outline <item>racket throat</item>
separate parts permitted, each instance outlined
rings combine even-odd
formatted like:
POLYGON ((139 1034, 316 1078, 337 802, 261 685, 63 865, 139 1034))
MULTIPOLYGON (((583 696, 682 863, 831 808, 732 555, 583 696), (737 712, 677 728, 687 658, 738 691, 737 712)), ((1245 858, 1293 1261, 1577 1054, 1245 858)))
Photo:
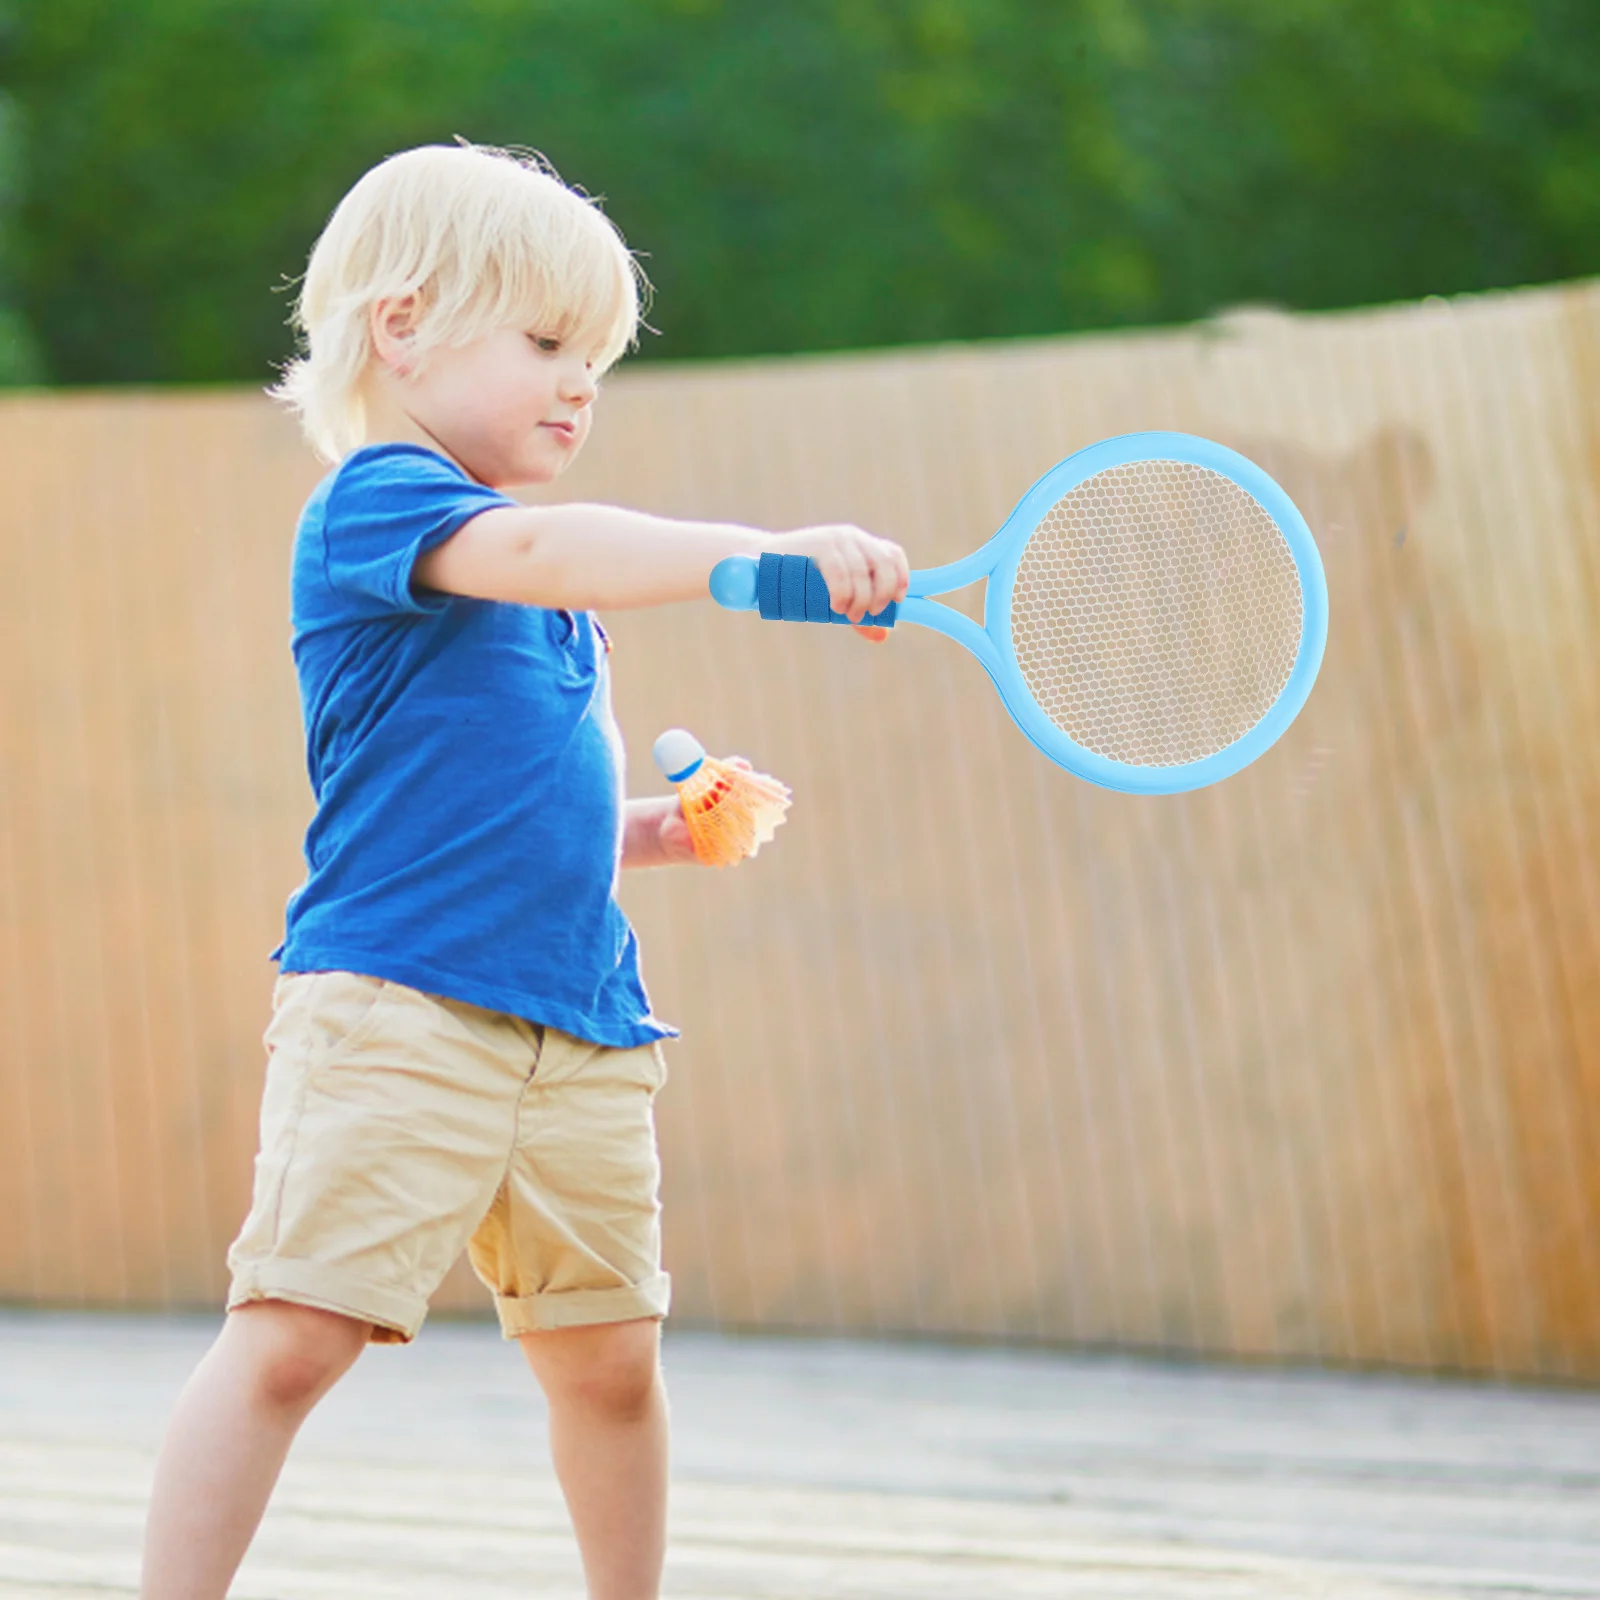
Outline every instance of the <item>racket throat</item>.
POLYGON ((989 633, 967 615, 946 604, 928 598, 908 597, 900 606, 899 621, 913 623, 944 635, 962 645, 975 656, 998 685, 1003 668, 1001 654, 989 633))

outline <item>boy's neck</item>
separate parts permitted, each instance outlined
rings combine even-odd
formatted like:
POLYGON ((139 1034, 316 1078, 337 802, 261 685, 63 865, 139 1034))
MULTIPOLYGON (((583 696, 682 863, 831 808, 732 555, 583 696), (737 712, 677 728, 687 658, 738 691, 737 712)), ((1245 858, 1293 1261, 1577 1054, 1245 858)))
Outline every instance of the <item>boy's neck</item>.
POLYGON ((427 449, 449 460, 463 471, 468 470, 444 446, 407 412, 394 393, 392 383, 370 373, 360 386, 364 414, 363 447, 395 443, 411 444, 427 449))

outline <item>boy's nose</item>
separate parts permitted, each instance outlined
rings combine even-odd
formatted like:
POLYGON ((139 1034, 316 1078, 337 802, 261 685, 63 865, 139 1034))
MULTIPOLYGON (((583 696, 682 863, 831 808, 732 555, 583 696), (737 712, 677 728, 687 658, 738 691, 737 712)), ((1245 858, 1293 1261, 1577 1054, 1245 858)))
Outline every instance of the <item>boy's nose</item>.
POLYGON ((571 403, 579 405, 586 405, 593 399, 597 389, 596 381, 590 367, 586 363, 580 367, 569 368, 565 374, 562 386, 562 397, 571 403))

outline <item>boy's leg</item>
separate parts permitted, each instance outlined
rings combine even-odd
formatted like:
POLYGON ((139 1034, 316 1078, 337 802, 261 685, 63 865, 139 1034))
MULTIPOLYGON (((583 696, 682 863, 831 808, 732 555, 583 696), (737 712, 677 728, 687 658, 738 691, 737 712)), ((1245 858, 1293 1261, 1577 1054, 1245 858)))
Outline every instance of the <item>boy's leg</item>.
POLYGON ((590 1600, 658 1600, 664 1558, 668 1461, 667 1407, 659 1363, 659 1320, 652 1318, 523 1334, 519 1341, 548 1399, 552 1454, 580 1547, 590 1600))
POLYGON ((368 1341, 370 1324, 318 1309, 277 1301, 261 1301, 237 1308, 180 1395, 158 1458, 147 1524, 141 1596, 146 1600, 222 1600, 256 1529, 297 1429, 315 1404, 352 1364, 368 1341))

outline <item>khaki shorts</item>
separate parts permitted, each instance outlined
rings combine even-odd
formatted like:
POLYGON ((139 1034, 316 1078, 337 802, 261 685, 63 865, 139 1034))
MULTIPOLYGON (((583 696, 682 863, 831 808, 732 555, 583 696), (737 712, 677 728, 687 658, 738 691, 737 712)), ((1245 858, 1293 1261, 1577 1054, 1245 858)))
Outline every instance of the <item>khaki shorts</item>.
POLYGON ((666 1315, 670 1282, 660 1268, 659 1176, 652 1103, 666 1076, 660 1046, 610 1049, 494 1011, 354 973, 333 971, 280 976, 265 1040, 269 1053, 251 1211, 229 1253, 229 1309, 257 1300, 283 1300, 327 1309, 373 1323, 375 1342, 409 1341, 423 1322, 429 1299, 465 1246, 477 1274, 493 1292, 504 1335, 666 1315))

